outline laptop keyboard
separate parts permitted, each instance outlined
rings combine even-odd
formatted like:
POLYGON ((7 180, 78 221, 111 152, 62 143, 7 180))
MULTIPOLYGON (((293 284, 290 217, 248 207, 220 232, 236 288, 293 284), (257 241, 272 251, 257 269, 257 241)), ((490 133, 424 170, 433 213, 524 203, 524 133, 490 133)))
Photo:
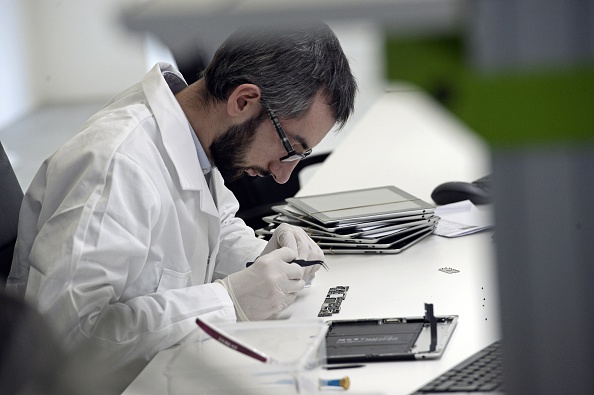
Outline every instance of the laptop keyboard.
POLYGON ((415 394, 429 394, 455 392, 480 392, 503 391, 503 378, 501 350, 501 339, 479 351, 451 369, 416 391, 415 394))

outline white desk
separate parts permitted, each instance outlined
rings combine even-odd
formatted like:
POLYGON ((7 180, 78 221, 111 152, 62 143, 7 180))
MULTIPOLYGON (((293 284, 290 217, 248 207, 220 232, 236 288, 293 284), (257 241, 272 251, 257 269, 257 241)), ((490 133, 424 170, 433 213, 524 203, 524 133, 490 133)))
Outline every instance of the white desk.
MULTIPOLYGON (((278 317, 295 320, 315 318, 329 288, 338 285, 349 285, 350 289, 339 313, 330 319, 369 318, 424 315, 424 302, 434 303, 435 315, 456 314, 460 316, 458 326, 441 360, 380 363, 369 364, 363 368, 323 372, 324 377, 350 376, 351 382, 350 394, 407 394, 476 351, 500 337, 497 287, 490 231, 455 239, 431 236, 401 254, 393 255, 359 255, 327 256, 326 260, 331 270, 327 272, 320 270, 312 287, 304 291, 297 301, 278 317), (458 269, 460 273, 448 274, 439 271, 443 266, 458 269)), ((299 194, 305 195, 393 184, 429 202, 432 189, 439 183, 452 180, 473 180, 488 173, 488 151, 478 138, 422 93, 404 89, 386 93, 360 121, 299 194)), ((123 394, 168 394, 167 379, 163 373, 175 350, 165 350, 156 357, 123 394)), ((198 381, 193 388, 197 392, 201 386, 198 381)))

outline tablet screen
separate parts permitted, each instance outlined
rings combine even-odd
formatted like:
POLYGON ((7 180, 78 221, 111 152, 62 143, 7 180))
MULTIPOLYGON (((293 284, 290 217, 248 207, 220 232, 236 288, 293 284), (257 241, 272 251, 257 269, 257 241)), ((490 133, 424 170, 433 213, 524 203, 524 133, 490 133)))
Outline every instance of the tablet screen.
POLYGON ((291 198, 287 199, 287 202, 324 223, 328 223, 374 217, 408 215, 434 210, 433 206, 393 186, 383 187, 341 192, 329 194, 291 198))

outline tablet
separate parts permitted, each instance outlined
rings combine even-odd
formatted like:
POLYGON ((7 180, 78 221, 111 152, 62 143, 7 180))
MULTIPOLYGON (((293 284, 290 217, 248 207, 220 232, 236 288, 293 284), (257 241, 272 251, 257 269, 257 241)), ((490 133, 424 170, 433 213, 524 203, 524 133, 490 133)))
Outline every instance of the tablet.
POLYGON ((354 242, 349 239, 343 239, 335 238, 332 240, 322 240, 313 235, 309 235, 322 249, 326 247, 343 247, 369 249, 386 249, 390 248, 397 243, 404 240, 409 237, 413 237, 418 234, 427 231, 435 229, 435 224, 429 223, 423 223, 408 228, 398 229, 396 234, 389 235, 388 237, 377 239, 375 243, 363 242, 354 242))
POLYGON ((434 212, 429 212, 421 214, 409 215, 403 215, 399 217, 376 219, 371 219, 367 218, 359 221, 354 221, 341 223, 323 224, 317 222, 312 218, 303 213, 299 214, 295 209, 287 205, 283 206, 273 206, 272 210, 288 218, 292 219, 292 224, 296 224, 298 220, 303 228, 310 227, 333 233, 352 233, 363 232, 386 225, 392 224, 405 223, 417 220, 428 219, 434 216, 434 212))
POLYGON ((405 230, 418 225, 435 225, 440 218, 436 216, 432 216, 426 219, 403 222, 392 224, 372 226, 365 230, 357 231, 353 233, 329 232, 316 227, 308 226, 298 221, 289 218, 281 214, 264 217, 263 219, 268 225, 259 233, 265 236, 268 232, 272 233, 276 229, 276 225, 286 223, 300 227, 313 239, 319 241, 330 241, 328 242, 342 241, 350 243, 364 243, 369 244, 374 243, 378 243, 405 230))
MULTIPOLYGON (((315 224, 311 224, 301 220, 295 217, 281 213, 277 210, 282 209, 278 206, 275 206, 276 210, 273 206, 273 210, 279 213, 273 215, 265 216, 261 219, 265 222, 270 225, 279 225, 285 223, 296 226, 300 227, 307 231, 314 231, 325 234, 335 234, 335 230, 329 231, 319 225, 315 224)), ((355 230, 351 230, 345 233, 348 237, 357 235, 361 233, 361 231, 355 230)))
POLYGON ((441 357, 457 324, 458 315, 440 316, 433 316, 432 311, 433 307, 429 304, 431 312, 423 317, 407 317, 372 319, 340 320, 328 322, 329 327, 326 337, 327 364, 346 363, 362 363, 388 361, 407 360, 437 359, 441 357))
MULTIPOLYGON (((336 235, 336 234, 324 232, 322 231, 309 228, 304 228, 300 225, 292 224, 302 228, 312 239, 316 239, 312 236, 324 237, 333 240, 339 239, 340 238, 330 235, 336 235)), ((271 236, 276 229, 280 223, 274 222, 270 222, 265 227, 255 230, 256 235, 271 236)), ((350 234, 345 236, 351 237, 355 237, 359 235, 359 233, 350 234)))
POLYGON ((333 255, 344 254, 398 254, 409 248, 423 239, 431 235, 434 231, 434 227, 430 227, 429 229, 424 229, 403 238, 399 241, 393 244, 388 248, 365 248, 360 246, 356 247, 346 244, 339 246, 328 246, 320 247, 325 254, 333 255))
POLYGON ((301 197, 286 198, 288 203, 321 223, 326 225, 340 223, 368 221, 380 219, 431 213, 435 210, 434 206, 412 195, 393 186, 380 187, 301 197))
POLYGON ((406 232, 414 229, 418 230, 424 227, 437 226, 438 217, 433 218, 433 219, 411 222, 405 225, 404 224, 392 227, 392 226, 384 227, 387 229, 378 230, 374 230, 370 232, 365 232, 353 237, 346 237, 340 234, 331 234, 329 235, 316 233, 316 231, 310 229, 306 230, 312 239, 322 242, 338 242, 351 243, 374 244, 379 244, 392 243, 398 240, 398 238, 406 234, 406 232))

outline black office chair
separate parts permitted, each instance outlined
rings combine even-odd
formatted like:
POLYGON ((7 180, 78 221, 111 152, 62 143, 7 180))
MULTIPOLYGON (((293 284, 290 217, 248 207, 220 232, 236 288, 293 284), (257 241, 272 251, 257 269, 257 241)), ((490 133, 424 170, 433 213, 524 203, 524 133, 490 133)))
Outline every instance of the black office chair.
POLYGON ((20 209, 23 198, 23 193, 10 162, 0 141, 0 243, 0 288, 3 288, 10 270, 17 235, 18 219, 20 209))

